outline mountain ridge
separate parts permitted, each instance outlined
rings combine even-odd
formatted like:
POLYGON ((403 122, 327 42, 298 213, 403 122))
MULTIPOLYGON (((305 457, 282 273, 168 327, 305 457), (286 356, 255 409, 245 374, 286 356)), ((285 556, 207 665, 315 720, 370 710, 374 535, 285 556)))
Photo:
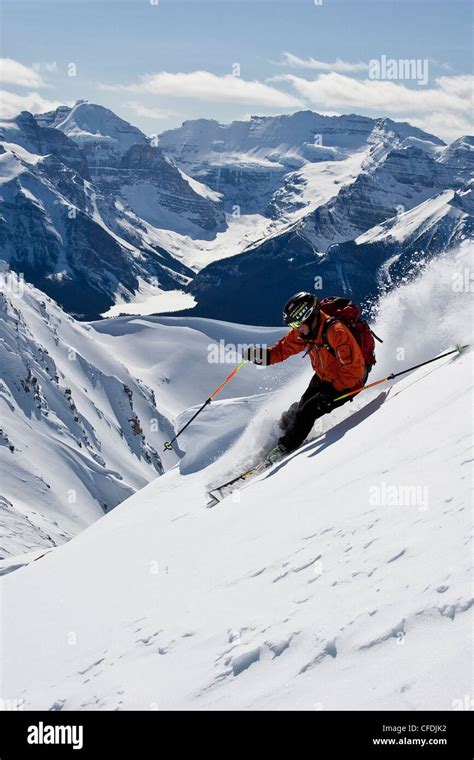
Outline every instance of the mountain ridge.
MULTIPOLYGON (((252 268, 252 257, 271 256, 275 304, 263 319, 256 288, 247 288, 248 313, 235 312, 235 320, 269 324, 277 318, 276 301, 295 279, 290 273, 296 259, 307 268, 304 290, 310 288, 329 250, 334 264, 328 286, 343 287, 345 259, 335 260, 334 246, 347 246, 367 231, 449 189, 460 190, 473 173, 473 138, 463 136, 447 147, 442 140, 408 124, 384 118, 372 119, 354 114, 328 117, 309 111, 224 124, 204 119, 184 122, 183 126, 152 139, 105 107, 80 101, 37 116, 26 113, 0 124, 0 167, 3 177, 0 188, 4 211, 0 220, 0 256, 25 277, 60 302, 72 315, 91 320, 106 312, 117 313, 119 305, 150 297, 179 309, 192 298, 198 301, 194 314, 228 319, 233 317, 223 295, 212 303, 212 291, 206 291, 208 276, 217 269, 224 292, 231 283, 237 256, 249 257, 244 269, 252 268)), ((370 276, 365 286, 359 277, 358 297, 369 298, 373 294, 370 276)), ((427 257, 440 249, 427 240, 427 257)))

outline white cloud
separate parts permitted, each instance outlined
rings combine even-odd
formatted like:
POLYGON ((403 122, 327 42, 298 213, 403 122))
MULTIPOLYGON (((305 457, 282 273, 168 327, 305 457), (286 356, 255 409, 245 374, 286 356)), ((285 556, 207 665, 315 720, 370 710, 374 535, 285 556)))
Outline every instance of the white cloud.
POLYGON ((334 73, 319 76, 316 80, 309 80, 290 75, 286 75, 277 78, 292 84, 298 94, 314 104, 321 104, 325 107, 357 107, 367 109, 381 109, 388 108, 394 112, 413 112, 445 109, 466 112, 471 107, 466 100, 469 94, 469 82, 474 82, 474 77, 465 76, 457 77, 442 77, 436 80, 436 87, 432 88, 421 87, 413 88, 397 82, 382 80, 361 80, 334 73))
POLYGON ((440 111, 425 115, 414 115, 409 119, 410 123, 417 127, 442 138, 448 143, 463 135, 472 134, 473 130, 472 120, 467 117, 451 113, 450 114, 440 111))
POLYGON ((286 51, 283 55, 283 63, 293 68, 300 68, 316 70, 327 72, 349 73, 350 72, 364 71, 368 70, 368 63, 360 62, 354 63, 348 62, 338 58, 333 62, 328 62, 320 61, 311 57, 306 59, 300 58, 286 51))
POLYGON ((459 75, 457 76, 445 76, 439 77, 436 81, 437 85, 445 92, 450 93, 462 99, 466 99, 472 103, 474 87, 474 76, 470 75, 459 75))
POLYGON ((139 117, 160 120, 169 119, 178 116, 178 114, 172 111, 146 105, 140 102, 134 101, 128 101, 124 105, 129 108, 139 117))
POLYGON ((196 71, 188 73, 175 73, 163 72, 143 76, 139 83, 126 86, 119 85, 115 86, 102 85, 101 89, 110 90, 124 90, 136 93, 144 93, 169 97, 198 99, 210 102, 233 103, 247 103, 262 107, 281 108, 290 108, 301 107, 302 103, 297 97, 258 81, 249 81, 230 74, 221 76, 205 71, 196 71))
POLYGON ((34 113, 40 113, 55 109, 61 105, 64 105, 64 101, 54 101, 45 99, 37 93, 31 92, 21 95, 4 90, 0 90, 0 115, 3 117, 12 117, 24 110, 34 113))
POLYGON ((25 87, 45 87, 45 84, 39 75, 39 73, 32 68, 26 66, 10 58, 0 58, 0 82, 7 84, 25 87))
POLYGON ((283 81, 293 86, 297 94, 318 110, 334 110, 364 112, 368 111, 380 116, 388 116, 409 121, 414 124, 433 123, 432 132, 449 140, 472 130, 472 96, 474 77, 465 75, 455 76, 443 76, 436 79, 434 87, 408 87, 405 83, 381 80, 358 79, 334 73, 324 74, 313 80, 309 80, 289 74, 274 78, 274 81, 283 81))

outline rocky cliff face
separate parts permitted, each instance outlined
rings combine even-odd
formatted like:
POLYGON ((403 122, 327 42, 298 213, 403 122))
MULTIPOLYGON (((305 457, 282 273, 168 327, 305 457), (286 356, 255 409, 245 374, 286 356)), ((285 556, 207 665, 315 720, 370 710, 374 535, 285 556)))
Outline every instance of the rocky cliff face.
POLYGON ((0 141, 18 144, 25 148, 28 152, 42 156, 51 155, 55 156, 64 164, 77 172, 86 179, 90 178, 88 165, 84 155, 80 148, 60 131, 38 123, 32 114, 28 112, 23 112, 15 119, 4 120, 0 125, 0 141))
POLYGON ((281 322, 281 307, 291 293, 302 290, 319 292, 323 295, 343 294, 369 306, 374 302, 381 289, 388 289, 415 273, 432 258, 455 246, 462 244, 474 238, 474 216, 472 183, 457 190, 447 190, 437 194, 408 211, 402 212, 381 224, 368 230, 354 240, 329 246, 325 253, 317 253, 306 235, 302 234, 300 224, 294 227, 283 236, 275 236, 246 253, 210 265, 202 270, 188 286, 198 305, 190 312, 197 316, 217 317, 252 324, 275 325, 281 322))
POLYGON ((212 120, 198 120, 184 123, 182 127, 164 132, 159 138, 159 144, 184 170, 224 195, 227 210, 238 204, 242 213, 261 213, 276 219, 282 214, 302 208, 298 198, 299 185, 306 180, 298 171, 307 163, 344 160, 350 154, 375 144, 379 146, 391 135, 391 145, 400 144, 408 137, 433 141, 433 145, 444 145, 441 140, 409 125, 386 119, 373 119, 356 115, 334 117, 322 116, 310 111, 288 115, 269 117, 253 117, 248 121, 224 125, 212 120))
POLYGON ((3 211, 0 221, 0 256, 32 282, 57 299, 66 309, 83 318, 95 318, 114 303, 117 292, 131 295, 139 289, 139 278, 152 282, 164 290, 182 287, 193 273, 156 241, 155 230, 180 227, 208 232, 223 224, 224 217, 219 196, 186 177, 159 148, 151 146, 139 130, 123 127, 124 122, 106 109, 79 104, 73 109, 60 109, 37 120, 28 112, 2 124, 2 140, 0 197, 3 211), (109 132, 106 136, 93 131, 100 128, 109 132))
POLYGON ((154 278, 165 289, 182 286, 192 275, 191 271, 160 247, 147 242, 142 220, 118 207, 114 197, 100 192, 87 178, 88 171, 79 172, 78 168, 85 159, 75 144, 60 132, 50 128, 35 128, 33 117, 21 117, 16 124, 16 143, 9 142, 14 135, 9 134, 0 158, 2 215, 0 219, 0 256, 30 281, 57 299, 66 309, 83 318, 94 318, 114 303, 116 291, 133 293, 139 288, 139 277, 146 279, 154 278), (42 156, 24 148, 47 150, 51 145, 50 134, 59 135, 58 145, 66 144, 65 158, 58 149, 42 156))
POLYGON ((116 177, 116 189, 138 215, 156 225, 165 228, 179 229, 183 220, 203 230, 213 230, 226 224, 220 197, 215 193, 210 193, 196 184, 192 185, 186 177, 164 153, 159 147, 147 145, 133 145, 121 158, 116 177), (168 214, 173 215, 174 224, 169 222, 168 214), (150 194, 154 207, 149 201, 150 194))
POLYGON ((171 160, 138 129, 122 119, 108 109, 80 100, 67 114, 61 111, 52 118, 48 114, 48 119, 55 127, 55 131, 63 133, 81 149, 86 158, 92 181, 101 191, 122 198, 133 212, 160 228, 169 228, 168 213, 176 214, 176 220, 186 221, 202 230, 212 230, 225 222, 219 196, 199 192, 171 160))
POLYGON ((474 136, 462 136, 444 149, 441 153, 438 160, 440 164, 444 165, 449 172, 451 172, 456 182, 460 184, 470 180, 474 175, 474 136))

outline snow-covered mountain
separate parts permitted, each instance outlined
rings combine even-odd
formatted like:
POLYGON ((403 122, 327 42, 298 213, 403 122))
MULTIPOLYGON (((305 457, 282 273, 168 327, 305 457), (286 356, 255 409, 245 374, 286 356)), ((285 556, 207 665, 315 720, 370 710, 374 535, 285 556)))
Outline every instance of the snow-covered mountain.
POLYGON ((244 323, 276 324, 280 321, 282 306, 292 292, 316 290, 323 295, 342 294, 369 307, 380 296, 381 288, 389 289, 405 278, 411 278, 428 260, 464 242, 472 241, 474 237, 474 216, 472 182, 456 190, 445 190, 407 211, 402 212, 369 229, 354 240, 330 246, 325 253, 317 252, 300 227, 296 226, 286 235, 272 237, 249 252, 212 264, 205 268, 190 282, 188 289, 196 301, 196 305, 183 313, 239 320, 244 323))
MULTIPOLYGON (((355 117, 319 117, 315 114, 294 114, 293 129, 299 135, 300 118, 306 127, 306 145, 312 130, 319 129, 323 139, 337 154, 329 161, 307 164, 286 176, 286 185, 274 194, 270 205, 275 213, 284 216, 292 207, 293 219, 283 230, 275 230, 234 256, 214 262, 200 270, 186 288, 197 303, 185 313, 263 324, 276 324, 280 319, 281 307, 291 292, 314 289, 315 285, 326 294, 330 292, 347 294, 360 301, 369 302, 377 296, 380 282, 391 287, 397 276, 406 276, 417 270, 420 264, 473 234, 473 213, 471 189, 474 149, 474 138, 464 136, 448 147, 435 137, 387 119, 372 120, 355 117), (330 174, 329 189, 325 197, 316 189, 321 185, 322 172, 330 174), (396 224, 396 233, 383 241, 378 236, 380 224, 389 229, 396 224), (336 176, 333 167, 343 167, 351 161, 351 170, 336 176), (384 274, 388 262, 395 263, 389 277, 384 274), (358 150, 347 159, 347 145, 358 150), (373 244, 366 250, 363 244, 373 237, 373 244), (298 203, 305 196, 314 201, 298 203), (338 130, 347 138, 345 144, 338 130)), ((202 125, 193 144, 191 124, 162 138, 168 149, 175 143, 175 158, 183 157, 188 170, 197 172, 208 163, 213 144, 203 138, 201 131, 208 135, 212 130, 202 125), (195 150, 187 149, 186 139, 195 150)), ((280 153, 296 151, 289 127, 284 142, 281 131, 276 130, 280 153)), ((241 139, 243 147, 253 146, 251 123, 241 139)), ((230 151, 238 139, 230 129, 224 146, 230 151)), ((268 151, 277 149, 269 128, 268 151)), ((212 185, 212 177, 204 174, 207 182, 212 185)))
POLYGON ((119 299, 131 298, 145 281, 153 283, 158 291, 178 289, 188 282, 193 273, 178 257, 172 255, 160 245, 157 227, 174 227, 181 230, 214 228, 224 220, 219 196, 185 175, 159 149, 154 147, 134 128, 122 135, 119 128, 122 121, 106 110, 95 107, 100 117, 83 132, 75 128, 77 124, 86 129, 85 119, 80 119, 81 111, 91 112, 87 103, 78 104, 56 127, 41 126, 49 120, 37 121, 31 114, 23 113, 15 119, 3 122, 0 162, 0 198, 2 213, 0 220, 0 256, 30 281, 61 302, 67 310, 82 317, 96 317, 119 299), (108 129, 112 137, 93 132, 98 128, 108 129), (112 117, 120 122, 115 126, 112 117))
MULTIPOLYGON (((178 310, 199 302, 193 314, 272 325, 292 284, 303 279, 308 290, 331 246, 347 244, 374 228, 448 190, 461 191, 472 176, 473 138, 465 137, 446 147, 440 139, 408 124, 353 115, 330 117, 308 111, 272 117, 258 117, 225 125, 201 118, 149 139, 142 132, 101 105, 79 101, 72 107, 65 106, 35 117, 27 113, 1 123, 0 152, 0 256, 80 319, 120 313, 120 305, 141 301, 135 312, 178 310), (235 293, 248 284, 248 272, 259 273, 259 262, 270 261, 274 304, 258 297, 261 282, 249 285, 246 314, 233 312, 235 293), (213 299, 216 282, 223 292, 213 299), (235 292, 228 297, 229 283, 235 292)), ((331 259, 330 282, 344 287, 343 262, 331 259)), ((372 281, 360 280, 362 297, 371 296, 372 281)))
MULTIPOLYGON (((222 340, 233 345, 256 339, 250 328, 236 328, 203 320, 177 318, 117 319, 82 325, 63 312, 55 302, 4 268, 0 273, 0 396, 1 412, 0 435, 0 515, 3 531, 0 547, 0 559, 61 544, 163 472, 178 460, 175 452, 163 452, 163 442, 171 438, 183 412, 205 400, 230 372, 229 365, 209 361, 210 351, 222 340)), ((259 389, 257 367, 236 378, 231 389, 225 389, 218 399, 237 393, 246 398, 259 389)), ((274 342, 282 333, 281 329, 257 329, 258 339, 274 342)), ((281 373, 265 378, 267 391, 280 382, 281 373)), ((241 402, 244 411, 252 401, 241 402)))
POLYGON ((53 546, 66 540, 163 472, 162 445, 173 429, 171 421, 158 407, 153 390, 126 367, 89 326, 77 323, 44 294, 4 270, 0 273, 2 282, 0 297, 0 361, 2 369, 0 384, 1 422, 0 439, 2 558, 37 548, 53 546))
MULTIPOLYGON (((236 397, 214 406, 198 426, 190 426, 182 462, 64 545, 15 572, 13 558, 2 581, 4 670, 3 693, 29 709, 288 709, 309 710, 352 709, 453 710, 471 691, 473 597, 470 576, 470 505, 471 419, 466 411, 473 388, 472 351, 424 367, 391 385, 371 390, 327 419, 303 448, 212 510, 206 508, 206 488, 249 459, 275 435, 278 415, 303 387, 308 373, 297 356, 289 362, 296 370, 275 394, 263 393, 257 406, 236 397), (215 435, 216 425, 231 438, 226 455, 209 464, 223 442, 215 435), (232 437, 245 416, 248 426, 232 437)), ((433 261, 416 281, 393 291, 381 301, 375 330, 386 339, 379 352, 376 374, 381 377, 472 338, 468 316, 473 302, 468 289, 453 291, 452 280, 469 261, 462 252, 433 261)), ((123 346, 134 321, 114 320, 102 324, 116 347, 123 346)), ((252 372, 264 382, 268 370, 245 367, 252 372)), ((202 322, 202 327, 215 332, 216 324, 202 322)), ((237 336, 236 327, 227 326, 228 336, 237 336)))
POLYGON ((81 149, 61 132, 39 122, 29 112, 23 111, 15 118, 5 119, 0 122, 0 137, 2 154, 13 146, 20 146, 33 156, 32 160, 37 160, 36 156, 52 156, 86 179, 90 178, 87 162, 81 149))
POLYGON ((146 145, 148 141, 145 135, 138 129, 124 120, 107 108, 80 99, 73 107, 62 106, 51 112, 40 114, 36 117, 38 122, 41 126, 52 127, 63 133, 83 148, 88 156, 96 151, 98 145, 103 158, 107 158, 110 153, 123 154, 132 146, 138 144, 146 145))
POLYGON ((221 200, 220 196, 194 181, 178 170, 173 162, 139 130, 104 107, 80 100, 65 116, 64 109, 37 117, 40 124, 47 123, 66 135, 81 148, 85 155, 92 180, 101 190, 122 198, 135 214, 159 228, 170 228, 180 232, 192 232, 194 228, 204 230, 211 230, 223 224, 224 216, 220 206, 221 200))
POLYGON ((447 165, 454 174, 456 179, 461 182, 473 177, 474 171, 474 136, 463 136, 444 148, 439 157, 439 162, 447 165))
MULTIPOLYGON (((422 148, 406 139, 402 144, 393 134, 386 133, 375 141, 356 180, 342 187, 338 195, 303 217, 284 233, 272 235, 238 255, 212 264, 200 271, 187 287, 197 303, 191 313, 263 324, 275 324, 280 318, 282 304, 287 300, 288 293, 317 288, 325 293, 343 293, 366 303, 377 297, 379 285, 392 286, 398 276, 410 276, 425 261, 463 240, 473 238, 474 214, 472 199, 472 138, 463 138, 452 152, 458 157, 450 160, 448 150, 426 145, 422 148), (240 297, 241 291, 246 293, 245 304, 240 297), (391 265, 391 276, 387 276, 386 267, 391 265)), ((377 127, 379 138, 384 130, 377 127)))
POLYGON ((294 114, 271 117, 252 116, 248 121, 220 124, 216 121, 202 119, 184 122, 180 128, 166 131, 159 136, 159 143, 189 174, 200 179, 211 187, 224 193, 228 206, 239 203, 242 213, 265 213, 267 204, 272 205, 272 197, 284 183, 284 179, 289 172, 295 181, 299 170, 308 163, 344 160, 348 155, 366 149, 382 126, 400 141, 410 137, 442 146, 443 142, 437 138, 407 124, 355 115, 327 117, 308 110, 294 114))
POLYGON ((304 233, 319 250, 327 250, 327 238, 333 243, 348 239, 393 216, 394 211, 399 212, 407 211, 442 190, 449 188, 458 189, 472 178, 472 151, 467 140, 464 144, 464 158, 455 165, 443 161, 444 151, 432 151, 432 143, 422 145, 420 140, 405 139, 402 143, 391 131, 379 135, 369 158, 353 185, 343 189, 334 200, 317 210, 305 227, 304 233), (385 149, 380 157, 381 142, 385 149))
POLYGON ((445 251, 469 244, 474 238, 474 207, 473 181, 458 191, 447 190, 411 209, 367 231, 350 243, 341 243, 330 248, 324 263, 324 280, 331 283, 331 272, 338 271, 342 273, 342 284, 335 278, 333 288, 341 284, 346 292, 361 300, 365 298, 374 300, 382 292, 391 288, 397 283, 408 279, 431 259, 445 251))
POLYGON ((0 163, 0 257, 34 284, 58 300, 70 313, 93 317, 115 302, 120 293, 130 296, 139 289, 140 281, 153 279, 163 289, 177 288, 188 282, 192 272, 177 259, 161 248, 148 232, 144 222, 118 199, 103 193, 90 181, 87 161, 75 144, 56 129, 38 126, 31 114, 22 114, 15 120, 3 126, 5 141, 1 144, 0 163), (60 136, 57 150, 51 151, 51 134, 60 136), (80 160, 87 170, 81 171, 80 160), (32 142, 39 132, 39 140, 32 142))

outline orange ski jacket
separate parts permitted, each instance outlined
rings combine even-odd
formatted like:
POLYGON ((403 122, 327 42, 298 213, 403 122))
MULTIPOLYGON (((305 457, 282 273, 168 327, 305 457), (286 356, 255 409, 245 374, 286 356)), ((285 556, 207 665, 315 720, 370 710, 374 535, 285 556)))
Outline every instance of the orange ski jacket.
POLYGON ((347 326, 338 321, 329 326, 326 337, 327 342, 334 351, 334 355, 323 345, 322 336, 325 322, 331 318, 321 311, 321 319, 316 338, 308 341, 303 338, 297 329, 293 329, 289 332, 273 346, 268 349, 268 364, 275 364, 283 361, 293 355, 304 351, 308 351, 314 371, 320 380, 328 382, 338 391, 349 390, 362 386, 366 378, 367 368, 362 352, 356 340, 347 326))

